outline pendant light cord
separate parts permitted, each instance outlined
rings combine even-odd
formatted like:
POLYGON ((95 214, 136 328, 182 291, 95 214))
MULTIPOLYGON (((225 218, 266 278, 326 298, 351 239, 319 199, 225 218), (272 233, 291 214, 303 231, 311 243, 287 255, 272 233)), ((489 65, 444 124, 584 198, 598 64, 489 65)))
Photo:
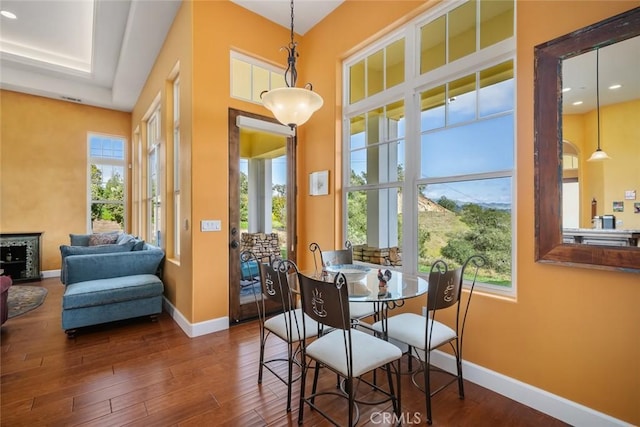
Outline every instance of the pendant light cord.
POLYGON ((599 89, 599 47, 596 51, 596 88, 597 110, 597 141, 598 147, 597 151, 601 151, 600 144, 600 112, 599 89))

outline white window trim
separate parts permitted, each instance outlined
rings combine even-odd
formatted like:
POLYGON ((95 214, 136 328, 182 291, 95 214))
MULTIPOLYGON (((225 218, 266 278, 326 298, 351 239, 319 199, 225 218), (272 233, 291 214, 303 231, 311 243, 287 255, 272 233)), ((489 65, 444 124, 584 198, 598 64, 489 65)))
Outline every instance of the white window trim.
POLYGON ((87 233, 92 233, 91 207, 93 200, 91 194, 91 164, 100 164, 116 166, 123 166, 123 172, 124 193, 123 208, 125 213, 124 218, 124 229, 126 230, 128 225, 127 220, 128 205, 127 201, 128 199, 127 159, 128 138, 120 135, 106 134, 98 132, 87 132, 87 155, 86 153, 87 162, 87 233), (91 140, 92 136, 104 137, 108 138, 121 140, 124 142, 123 151, 124 159, 120 160, 109 158, 91 156, 91 140))
POLYGON ((174 210, 173 214, 174 222, 173 226, 174 232, 174 252, 173 257, 178 260, 180 259, 181 225, 182 219, 180 214, 181 206, 177 201, 181 199, 180 159, 180 121, 181 117, 180 104, 180 77, 177 73, 173 81, 173 173, 173 206, 174 210))
MULTIPOLYGON (((343 61, 343 141, 342 145, 343 159, 342 228, 344 241, 347 237, 347 193, 354 188, 350 183, 349 145, 350 141, 350 118, 403 99, 406 111, 419 111, 419 93, 442 84, 512 59, 514 70, 514 80, 517 76, 516 33, 517 1, 514 1, 514 35, 510 38, 483 49, 424 74, 420 75, 416 52, 419 45, 420 27, 467 2, 467 0, 458 0, 438 5, 398 29, 366 47, 343 61), (351 66, 392 43, 405 37, 405 79, 402 83, 356 102, 350 105, 348 83, 350 79, 349 71, 351 66)), ((514 137, 514 153, 513 166, 508 175, 512 180, 511 233, 512 243, 511 284, 509 288, 493 285, 477 283, 476 288, 489 294, 514 298, 517 294, 517 226, 516 222, 517 214, 517 138, 517 91, 514 91, 514 137)), ((414 204, 417 197, 418 184, 435 181, 419 179, 414 180, 409 178, 402 183, 402 192, 409 197, 403 197, 402 205, 403 219, 403 248, 415 248, 418 244, 417 228, 418 220, 414 204)), ((405 153, 410 152, 409 147, 420 147, 420 132, 417 114, 406 114, 405 141, 405 153)), ((405 177, 418 177, 420 168, 420 155, 405 156, 405 177)), ((403 258, 402 270, 414 274, 418 273, 417 259, 413 256, 403 258)), ((378 189, 396 186, 392 183, 386 184, 358 186, 357 190, 378 189)), ((505 171, 493 171, 490 175, 503 173, 505 171)), ((447 177, 446 182, 451 181, 451 177, 447 177)))

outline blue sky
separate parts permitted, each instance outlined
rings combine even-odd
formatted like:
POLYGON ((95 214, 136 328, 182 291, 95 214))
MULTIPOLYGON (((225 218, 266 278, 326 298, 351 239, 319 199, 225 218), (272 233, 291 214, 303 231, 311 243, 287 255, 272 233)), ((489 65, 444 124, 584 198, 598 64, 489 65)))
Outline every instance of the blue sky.
MULTIPOLYGON (((445 105, 422 112, 421 117, 420 166, 420 179, 439 178, 514 169, 514 121, 513 116, 514 94, 513 80, 510 79, 456 97, 445 105)), ((512 186, 510 178, 495 178, 497 179, 435 184, 420 188, 425 196, 435 200, 445 196, 450 199, 468 203, 511 203, 512 186)), ((367 149, 351 151, 351 169, 358 174, 365 172, 367 149)), ((403 139, 392 143, 390 150, 397 150, 399 163, 404 167, 405 145, 403 139)), ((365 148, 364 132, 351 136, 351 148, 365 148)), ((405 119, 400 119, 397 130, 399 138, 405 137, 405 119)), ((386 166, 391 170, 396 167, 396 163, 386 166)))

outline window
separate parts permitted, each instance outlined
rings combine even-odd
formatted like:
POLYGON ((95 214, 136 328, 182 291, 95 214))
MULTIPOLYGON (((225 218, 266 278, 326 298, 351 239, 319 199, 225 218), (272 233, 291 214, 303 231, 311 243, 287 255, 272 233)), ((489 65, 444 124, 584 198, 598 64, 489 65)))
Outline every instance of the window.
POLYGON ((231 97, 253 102, 261 104, 261 93, 272 89, 286 86, 284 78, 284 70, 270 65, 266 63, 231 50, 231 68, 230 72, 231 76, 231 97))
POLYGON ((483 287, 500 293, 513 294, 513 213, 515 141, 514 2, 476 1, 453 4, 445 3, 344 62, 344 137, 345 237, 354 243, 354 258, 365 262, 389 265, 426 275, 432 262, 441 258, 454 265, 459 265, 471 254, 480 253, 486 256, 489 265, 482 273, 483 287), (402 70, 402 79, 396 72, 402 70))
POLYGON ((180 80, 178 76, 173 80, 173 177, 173 181, 174 235, 174 257, 179 259, 180 253, 180 233, 181 227, 180 204, 180 80))
POLYGON ((147 216, 147 235, 146 240, 150 243, 157 246, 162 247, 161 232, 161 189, 160 168, 161 128, 160 106, 158 105, 149 118, 146 124, 147 128, 147 190, 146 194, 147 216))
POLYGON ((93 134, 88 134, 89 154, 89 165, 88 178, 90 191, 89 210, 90 214, 89 225, 90 232, 123 231, 125 227, 125 191, 126 187, 125 162, 125 138, 121 137, 93 134))
POLYGON ((132 183, 131 187, 132 191, 132 205, 131 216, 132 220, 131 227, 131 232, 137 235, 142 234, 143 227, 142 224, 143 213, 142 215, 143 179, 143 156, 142 139, 140 133, 140 128, 136 127, 133 136, 133 140, 131 152, 131 163, 133 164, 132 173, 132 183))

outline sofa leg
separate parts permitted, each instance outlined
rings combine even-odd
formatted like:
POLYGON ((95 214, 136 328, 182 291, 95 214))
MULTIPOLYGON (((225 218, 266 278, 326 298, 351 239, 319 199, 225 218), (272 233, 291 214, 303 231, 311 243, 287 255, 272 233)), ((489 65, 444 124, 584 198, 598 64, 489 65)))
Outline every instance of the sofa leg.
POLYGON ((68 340, 69 339, 75 338, 75 335, 77 331, 77 329, 67 329, 69 330, 65 330, 68 340))
POLYGON ((150 318, 152 322, 157 322, 158 320, 158 314, 153 314, 149 316, 151 317, 150 318))

